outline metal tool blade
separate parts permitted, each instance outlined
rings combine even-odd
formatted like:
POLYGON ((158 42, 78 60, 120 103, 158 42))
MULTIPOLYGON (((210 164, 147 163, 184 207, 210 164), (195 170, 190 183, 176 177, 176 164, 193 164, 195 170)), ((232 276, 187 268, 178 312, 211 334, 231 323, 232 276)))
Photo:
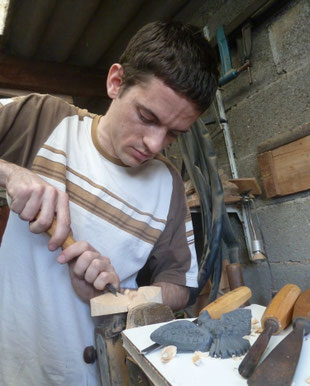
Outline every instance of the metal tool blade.
POLYGON ((261 334, 252 346, 244 358, 239 366, 238 370, 240 374, 245 378, 249 378, 252 374, 261 358, 261 357, 265 350, 269 342, 271 335, 278 330, 278 325, 273 319, 268 319, 265 324, 265 328, 261 334))
POLYGON ((153 351, 160 347, 161 347, 161 345, 157 343, 155 343, 147 347, 140 351, 140 354, 144 354, 142 355, 148 354, 148 353, 153 351))
POLYGON ((306 325, 308 321, 304 319, 299 319, 295 321, 295 328, 288 336, 279 343, 276 347, 267 357, 248 380, 248 384, 251 386, 264 386, 268 385, 277 386, 290 386, 292 382, 298 362, 303 342, 303 338, 306 330, 306 325))
POLYGON ((108 283, 106 286, 106 289, 110 292, 116 296, 117 296, 118 293, 122 293, 120 291, 115 288, 112 284, 108 283))

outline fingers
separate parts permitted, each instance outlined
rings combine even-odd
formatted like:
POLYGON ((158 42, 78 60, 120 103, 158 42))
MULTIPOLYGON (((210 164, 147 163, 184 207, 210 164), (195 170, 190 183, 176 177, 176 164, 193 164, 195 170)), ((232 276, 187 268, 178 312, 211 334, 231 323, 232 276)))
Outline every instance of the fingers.
POLYGON ((93 286, 98 290, 103 290, 106 286, 108 283, 113 284, 115 288, 119 289, 120 282, 118 276, 115 272, 101 272, 97 277, 95 281, 93 282, 93 286))
MULTIPOLYGON (((57 198, 56 215, 57 219, 55 232, 49 241, 48 246, 51 251, 55 250, 57 248, 63 244, 69 234, 71 230, 70 226, 71 222, 69 206, 69 198, 67 194, 63 192, 59 192, 57 198)), ((53 222, 53 217, 52 220, 53 222)))
POLYGON ((7 192, 11 199, 10 209, 18 214, 21 219, 30 222, 30 231, 34 233, 41 233, 47 231, 50 227, 56 215, 56 228, 49 242, 48 246, 50 250, 54 250, 61 246, 66 239, 70 232, 70 224, 69 201, 68 195, 51 185, 34 173, 19 166, 13 165, 7 179, 6 188, 7 192))
POLYGON ((111 263, 110 259, 102 255, 86 242, 80 241, 63 250, 62 254, 56 259, 62 264, 71 262, 76 259, 72 267, 73 273, 79 278, 84 280, 88 283, 93 285, 98 290, 103 290, 108 283, 112 284, 117 288, 119 288, 120 281, 111 263))
POLYGON ((31 196, 27 202, 23 210, 20 214, 20 217, 25 220, 31 221, 30 230, 34 233, 41 233, 47 230, 51 224, 54 218, 55 214, 54 203, 57 199, 58 191, 54 187, 50 186, 43 186, 33 191, 31 196))

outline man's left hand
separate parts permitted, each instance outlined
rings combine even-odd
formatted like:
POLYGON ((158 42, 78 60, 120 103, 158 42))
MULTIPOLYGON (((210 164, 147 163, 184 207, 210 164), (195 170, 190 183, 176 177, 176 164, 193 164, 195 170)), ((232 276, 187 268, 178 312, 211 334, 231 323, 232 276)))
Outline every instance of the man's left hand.
POLYGON ((58 262, 62 264, 68 263, 69 265, 70 275, 73 287, 78 296, 87 301, 93 297, 99 295, 99 291, 103 291, 108 283, 112 283, 115 288, 119 289, 120 281, 118 276, 109 258, 102 255, 88 243, 84 241, 79 241, 64 249, 57 259, 58 262))

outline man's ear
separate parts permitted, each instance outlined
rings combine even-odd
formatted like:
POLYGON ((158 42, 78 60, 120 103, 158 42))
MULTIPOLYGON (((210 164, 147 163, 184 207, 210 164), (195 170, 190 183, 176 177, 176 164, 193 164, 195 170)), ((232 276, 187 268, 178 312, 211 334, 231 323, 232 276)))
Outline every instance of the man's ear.
POLYGON ((116 99, 120 92, 121 85, 122 83, 123 69, 121 65, 117 63, 116 63, 111 66, 107 78, 107 92, 108 96, 112 99, 116 99))

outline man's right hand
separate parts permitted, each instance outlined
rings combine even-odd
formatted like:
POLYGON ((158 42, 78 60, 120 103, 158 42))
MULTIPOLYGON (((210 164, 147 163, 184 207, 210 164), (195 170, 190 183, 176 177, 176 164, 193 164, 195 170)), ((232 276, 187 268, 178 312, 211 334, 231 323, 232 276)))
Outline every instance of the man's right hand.
POLYGON ((49 184, 37 175, 29 170, 2 160, 0 162, 0 185, 6 188, 7 192, 11 199, 10 209, 14 212, 18 214, 21 219, 30 222, 30 231, 34 233, 41 233, 47 230, 52 223, 55 216, 57 216, 57 223, 55 232, 49 241, 48 248, 52 251, 61 246, 69 234, 70 230, 70 221, 69 202, 68 195, 49 184))

